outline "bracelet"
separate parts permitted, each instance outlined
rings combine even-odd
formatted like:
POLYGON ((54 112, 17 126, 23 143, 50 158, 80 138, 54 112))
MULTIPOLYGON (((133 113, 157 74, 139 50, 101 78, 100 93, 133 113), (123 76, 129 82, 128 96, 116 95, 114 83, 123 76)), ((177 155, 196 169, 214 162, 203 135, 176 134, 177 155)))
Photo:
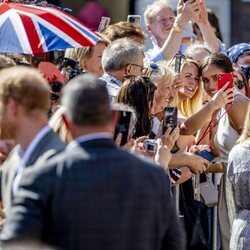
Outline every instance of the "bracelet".
POLYGON ((183 31, 183 29, 176 23, 174 23, 173 28, 173 30, 177 33, 182 33, 183 31))

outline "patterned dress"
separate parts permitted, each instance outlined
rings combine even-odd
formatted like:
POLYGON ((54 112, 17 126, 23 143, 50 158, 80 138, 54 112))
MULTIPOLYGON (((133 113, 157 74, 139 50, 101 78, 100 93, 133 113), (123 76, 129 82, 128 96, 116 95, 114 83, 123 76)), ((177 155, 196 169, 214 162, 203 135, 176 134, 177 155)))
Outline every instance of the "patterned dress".
POLYGON ((238 145, 233 148, 229 155, 228 168, 228 177, 232 184, 233 190, 234 199, 236 208, 236 217, 233 222, 231 233, 230 245, 230 249, 235 250, 250 250, 250 140, 248 140, 243 143, 238 145))

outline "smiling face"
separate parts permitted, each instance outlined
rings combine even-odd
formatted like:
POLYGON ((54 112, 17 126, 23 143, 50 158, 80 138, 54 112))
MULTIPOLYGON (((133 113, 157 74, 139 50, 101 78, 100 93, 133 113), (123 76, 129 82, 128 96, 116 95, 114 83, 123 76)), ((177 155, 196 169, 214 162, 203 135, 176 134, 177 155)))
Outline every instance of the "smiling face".
POLYGON ((195 94, 198 88, 199 84, 199 78, 200 80, 198 68, 194 63, 185 63, 183 67, 182 68, 181 73, 183 81, 183 90, 182 88, 179 92, 179 95, 182 96, 183 99, 192 98, 195 94))
POLYGON ((221 69, 215 65, 209 65, 203 69, 202 72, 202 79, 204 88, 207 94, 211 97, 212 97, 216 94, 218 90, 217 85, 217 74, 226 73, 221 70, 223 69, 221 69))
POLYGON ((175 19, 175 15, 172 9, 168 7, 160 6, 155 6, 151 13, 151 23, 147 25, 147 28, 150 33, 155 37, 161 47, 161 43, 165 41, 165 40, 168 36, 173 26, 175 19))

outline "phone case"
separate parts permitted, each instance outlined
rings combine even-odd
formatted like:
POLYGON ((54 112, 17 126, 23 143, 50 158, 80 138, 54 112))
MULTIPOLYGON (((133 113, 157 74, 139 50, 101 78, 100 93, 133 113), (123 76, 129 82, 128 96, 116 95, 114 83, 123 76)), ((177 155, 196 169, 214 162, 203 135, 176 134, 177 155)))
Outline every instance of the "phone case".
POLYGON ((129 134, 131 119, 131 114, 133 114, 129 111, 127 111, 113 110, 112 113, 113 118, 114 134, 114 140, 120 132, 122 135, 121 146, 122 146, 127 143, 129 134))
POLYGON ((232 88, 233 86, 233 77, 232 73, 221 73, 223 74, 218 74, 217 77, 217 86, 219 91, 228 81, 230 82, 226 89, 232 88))
POLYGON ((163 126, 163 130, 162 132, 164 135, 166 131, 170 126, 171 128, 171 134, 172 132, 177 126, 177 121, 178 111, 177 107, 166 107, 164 110, 163 126))

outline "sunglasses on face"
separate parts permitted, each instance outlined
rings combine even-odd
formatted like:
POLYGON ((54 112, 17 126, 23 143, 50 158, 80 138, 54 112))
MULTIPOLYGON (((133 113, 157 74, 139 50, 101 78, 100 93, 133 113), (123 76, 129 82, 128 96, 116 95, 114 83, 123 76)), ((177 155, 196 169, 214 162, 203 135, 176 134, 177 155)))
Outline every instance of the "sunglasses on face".
POLYGON ((242 81, 238 80, 238 81, 234 83, 236 87, 240 90, 242 90, 245 86, 244 81, 242 81))

